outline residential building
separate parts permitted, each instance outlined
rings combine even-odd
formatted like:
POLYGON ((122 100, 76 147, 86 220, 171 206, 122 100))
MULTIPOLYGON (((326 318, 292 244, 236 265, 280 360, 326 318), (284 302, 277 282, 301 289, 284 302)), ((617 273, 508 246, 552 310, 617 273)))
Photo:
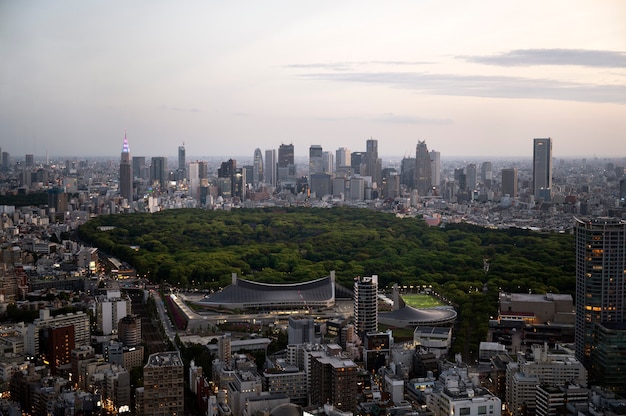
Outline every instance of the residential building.
POLYGON ((356 329, 359 335, 362 336, 368 333, 374 333, 378 332, 378 276, 374 275, 370 277, 359 277, 354 280, 354 316, 356 329))
POLYGON ((577 218, 574 226, 576 258, 576 314, 575 333, 576 357, 587 366, 591 365, 592 352, 596 344, 594 337, 594 325, 601 323, 605 324, 622 322, 626 321, 626 220, 604 217, 603 218, 581 219, 577 218))
POLYGON ((144 366, 143 409, 143 415, 148 416, 155 415, 153 416, 184 415, 184 366, 179 352, 171 351, 158 353, 151 354, 148 359, 148 363, 144 366))

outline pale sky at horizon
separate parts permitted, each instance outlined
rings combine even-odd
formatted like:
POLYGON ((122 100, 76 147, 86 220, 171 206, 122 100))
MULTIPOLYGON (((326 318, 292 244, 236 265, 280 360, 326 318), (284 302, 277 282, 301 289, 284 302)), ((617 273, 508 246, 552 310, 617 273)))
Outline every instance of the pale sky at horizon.
POLYGON ((252 156, 255 148, 277 149, 281 143, 294 143, 296 156, 305 156, 313 143, 333 152, 340 147, 364 152, 366 138, 378 139, 379 155, 414 156, 417 140, 425 140, 429 149, 448 156, 496 156, 530 158, 533 137, 552 137, 554 157, 626 157, 626 2, 621 0, 595 1, 312 1, 108 1, 4 1, 0 4, 0 147, 17 158, 26 153, 77 156, 114 156, 120 153, 126 128, 132 155, 171 156, 184 141, 187 155, 252 156))

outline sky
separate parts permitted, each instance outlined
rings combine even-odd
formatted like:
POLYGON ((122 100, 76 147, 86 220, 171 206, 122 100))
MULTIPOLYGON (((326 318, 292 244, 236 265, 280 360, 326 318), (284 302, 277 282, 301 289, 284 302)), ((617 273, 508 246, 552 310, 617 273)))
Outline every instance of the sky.
POLYGON ((425 140, 429 149, 446 156, 532 157, 532 138, 552 137, 554 157, 626 157, 626 2, 620 0, 366 1, 237 1, 166 1, 0 0, 0 147, 12 155, 119 156, 126 130, 132 156, 174 156, 179 145, 185 144, 187 156, 240 156, 293 143, 296 156, 306 156, 310 145, 317 144, 330 151, 343 147, 364 152, 366 139, 377 139, 380 156, 414 156, 417 140, 425 140))

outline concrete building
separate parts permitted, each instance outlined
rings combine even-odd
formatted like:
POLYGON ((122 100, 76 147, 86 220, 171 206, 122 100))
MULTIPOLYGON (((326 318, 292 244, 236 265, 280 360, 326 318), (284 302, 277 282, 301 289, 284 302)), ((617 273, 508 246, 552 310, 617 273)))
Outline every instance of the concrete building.
POLYGON ((452 328, 448 327, 419 326, 414 329, 414 342, 426 350, 433 353, 438 358, 447 355, 452 343, 452 328))
POLYGON ((131 314, 131 300, 127 296, 123 298, 119 289, 106 290, 106 295, 101 295, 96 297, 95 310, 97 329, 102 332, 103 335, 109 335, 113 333, 117 333, 119 320, 131 314))
POLYGON ((430 155, 425 141, 418 141, 416 148, 416 157, 415 180, 415 188, 420 196, 428 195, 432 190, 432 167, 430 155))
POLYGON ((500 416, 502 412, 501 409, 501 400, 487 390, 472 382, 467 372, 467 368, 460 368, 456 367, 447 371, 443 372, 438 381, 434 384, 432 393, 427 396, 427 407, 432 411, 434 416, 500 416))
POLYGON ((307 376, 305 372, 294 365, 292 365, 282 359, 277 359, 273 366, 267 369, 263 373, 263 390, 271 394, 284 394, 288 396, 291 402, 304 406, 308 404, 307 376))
POLYGON ((151 354, 146 365, 145 364, 143 373, 144 377, 143 398, 143 415, 147 416, 156 415, 160 416, 175 415, 184 415, 184 368, 180 353, 173 351, 159 353, 151 354))
POLYGON ((508 409, 514 416, 521 416, 528 413, 534 414, 536 406, 536 386, 542 384, 557 386, 573 382, 585 386, 587 382, 587 371, 580 361, 576 359, 573 353, 563 349, 550 350, 545 346, 532 345, 532 354, 528 355, 519 352, 517 362, 511 362, 507 365, 506 378, 507 387, 506 392, 506 401, 508 409))
POLYGON ((50 310, 43 308, 40 312, 40 317, 31 324, 29 324, 26 331, 24 347, 26 353, 32 355, 36 355, 40 353, 40 330, 44 328, 56 328, 65 327, 70 325, 74 327, 74 343, 76 347, 87 346, 90 344, 90 335, 89 316, 81 311, 76 313, 62 314, 55 317, 50 316, 50 310))
POLYGON ((536 200, 542 200, 547 202, 551 201, 552 185, 552 142, 551 138, 535 138, 533 144, 533 193, 536 200))
POLYGON ((575 314, 572 295, 566 294, 552 294, 554 293, 542 294, 508 293, 500 293, 499 298, 499 315, 498 319, 501 321, 522 321, 527 324, 569 324, 573 325, 575 321, 575 314))
POLYGON ((575 331, 576 357, 588 367, 591 363, 590 358, 596 343, 593 338, 594 330, 594 325, 601 323, 614 323, 626 321, 626 246, 626 221, 614 218, 576 219, 574 230, 576 257, 576 316, 575 331))
POLYGON ((362 336, 368 333, 374 333, 378 332, 378 276, 374 275, 370 277, 358 277, 354 283, 354 312, 355 326, 358 334, 362 336))
POLYGON ((315 343, 316 340, 315 335, 315 324, 313 318, 294 317, 290 316, 288 319, 288 344, 292 344, 315 343))
POLYGON ((501 195, 508 195, 512 198, 518 197, 518 175, 517 168, 507 168, 501 170, 501 179, 502 183, 501 188, 501 195))
POLYGON ((319 406, 329 404, 342 411, 355 411, 357 406, 357 376, 358 366, 351 360, 344 359, 339 356, 330 356, 323 353, 319 353, 311 357, 311 383, 310 387, 311 399, 311 404, 319 406))

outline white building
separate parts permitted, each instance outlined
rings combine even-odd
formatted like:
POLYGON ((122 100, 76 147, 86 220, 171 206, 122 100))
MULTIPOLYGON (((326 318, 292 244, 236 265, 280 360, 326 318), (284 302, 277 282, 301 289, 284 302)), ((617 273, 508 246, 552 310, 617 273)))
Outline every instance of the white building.
POLYGON ((582 385, 587 385, 587 372, 583 365, 575 357, 573 352, 561 349, 551 351, 545 346, 533 345, 532 350, 532 355, 527 357, 522 353, 518 354, 518 361, 509 363, 507 367, 506 376, 507 389, 506 398, 507 405, 513 416, 520 416, 526 411, 534 413, 536 406, 536 386, 542 384, 558 386, 573 382, 582 385))
POLYGON ((487 390, 473 384, 468 375, 466 368, 456 368, 456 367, 443 373, 440 378, 431 394, 427 396, 427 407, 433 412, 435 416, 501 416, 501 400, 487 390))
POLYGON ((97 329, 102 332, 103 335, 109 335, 117 332, 118 326, 118 322, 123 318, 131 314, 131 301, 127 296, 123 298, 119 289, 115 290, 108 290, 105 296, 100 296, 96 297, 95 312, 97 325, 97 329))

